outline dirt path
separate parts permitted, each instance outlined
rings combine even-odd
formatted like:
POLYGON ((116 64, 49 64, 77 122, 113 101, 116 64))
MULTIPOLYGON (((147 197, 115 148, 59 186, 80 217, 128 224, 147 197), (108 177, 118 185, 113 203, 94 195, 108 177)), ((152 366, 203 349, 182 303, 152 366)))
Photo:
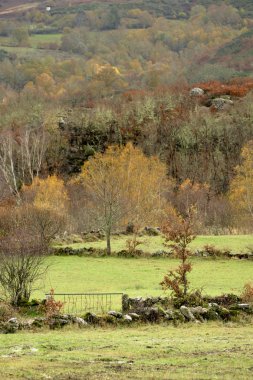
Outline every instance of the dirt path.
POLYGON ((1 11, 0 9, 0 16, 14 14, 12 13, 17 13, 31 9, 36 7, 40 4, 36 2, 34 3, 27 3, 20 5, 15 6, 7 8, 1 11))

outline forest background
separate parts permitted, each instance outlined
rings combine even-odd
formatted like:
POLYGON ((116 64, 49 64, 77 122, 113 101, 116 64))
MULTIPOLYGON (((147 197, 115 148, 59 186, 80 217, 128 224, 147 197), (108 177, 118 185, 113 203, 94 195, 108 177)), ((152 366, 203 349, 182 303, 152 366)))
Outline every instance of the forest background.
POLYGON ((104 153, 108 147, 115 144, 124 146, 129 142, 143 151, 148 157, 156 155, 166 167, 169 184, 165 195, 172 206, 183 215, 193 204, 197 210, 198 232, 210 234, 252 232, 252 172, 253 150, 250 142, 253 138, 252 76, 253 54, 253 5, 251 1, 176 1, 172 0, 146 1, 39 1, 0 1, 0 128, 1 210, 11 207, 19 201, 26 186, 30 186, 38 175, 43 179, 54 174, 64 179, 68 202, 68 230, 78 232, 98 227, 93 218, 93 209, 83 186, 71 179, 81 172, 84 162, 97 153, 104 153), (198 87, 204 91, 198 96, 193 96, 190 89, 198 87), (218 106, 217 99, 223 99, 222 107, 218 106))

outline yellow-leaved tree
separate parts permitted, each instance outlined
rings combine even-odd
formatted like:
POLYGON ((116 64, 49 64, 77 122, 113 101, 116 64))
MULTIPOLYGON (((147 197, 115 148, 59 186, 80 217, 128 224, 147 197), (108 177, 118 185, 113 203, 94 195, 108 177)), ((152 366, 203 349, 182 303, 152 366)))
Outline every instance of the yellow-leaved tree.
POLYGON ((60 213, 65 213, 68 199, 68 195, 64 185, 64 181, 56 176, 55 174, 44 179, 41 179, 37 176, 30 187, 30 191, 34 191, 35 193, 34 202, 34 206, 38 208, 51 210, 60 213))
POLYGON ((157 157, 148 157, 139 149, 128 143, 125 147, 115 146, 110 146, 104 154, 100 153, 96 153, 92 158, 83 165, 82 171, 78 178, 84 185, 89 199, 89 208, 99 224, 105 231, 107 242, 107 254, 111 255, 111 232, 116 228, 125 225, 130 221, 136 226, 141 227, 147 224, 160 224, 162 220, 171 208, 165 197, 167 189, 171 184, 167 177, 165 164, 161 163, 157 157))
POLYGON ((229 198, 231 202, 233 208, 239 217, 247 221, 248 223, 249 217, 252 223, 253 215, 253 141, 249 141, 244 147, 241 154, 242 160, 241 164, 234 169, 236 173, 234 178, 231 183, 230 187, 229 198))
POLYGON ((22 207, 23 218, 26 223, 29 224, 34 231, 34 233, 39 235, 43 244, 49 246, 50 242, 54 237, 58 233, 64 228, 66 220, 68 208, 68 194, 63 180, 55 175, 53 175, 43 179, 36 177, 30 186, 23 186, 22 192, 24 201, 21 207, 22 207))

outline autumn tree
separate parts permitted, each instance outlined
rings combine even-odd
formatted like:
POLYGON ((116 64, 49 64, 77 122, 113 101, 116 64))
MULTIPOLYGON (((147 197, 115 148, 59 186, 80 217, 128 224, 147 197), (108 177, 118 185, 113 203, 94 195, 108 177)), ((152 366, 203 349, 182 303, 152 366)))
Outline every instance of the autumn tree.
POLYGON ((233 208, 237 215, 239 214, 242 218, 248 220, 249 216, 252 222, 253 217, 253 140, 250 140, 244 147, 241 154, 242 160, 241 164, 235 168, 235 176, 230 185, 229 198, 233 208))
POLYGON ((61 232, 66 224, 68 205, 68 195, 63 180, 54 175, 48 177, 45 179, 35 178, 31 185, 23 187, 22 195, 24 202, 21 208, 22 216, 25 224, 30 225, 31 230, 38 235, 42 243, 48 248, 50 243, 55 236, 57 234, 61 232))
POLYGON ((191 242, 196 238, 193 230, 194 220, 194 215, 195 211, 194 208, 190 208, 186 217, 182 217, 181 215, 169 219, 162 225, 162 231, 166 239, 166 245, 172 250, 175 257, 180 260, 180 265, 174 270, 170 270, 165 276, 161 284, 164 290, 172 290, 172 296, 179 300, 186 300, 189 289, 189 282, 188 275, 192 269, 192 265, 189 259, 192 253, 188 247, 191 242))
POLYGON ((111 255, 111 233, 117 226, 126 225, 129 220, 136 225, 144 225, 148 223, 159 223, 168 206, 164 197, 166 188, 170 185, 166 177, 166 166, 159 161, 157 157, 146 157, 141 150, 129 143, 124 147, 114 146, 110 146, 104 154, 100 153, 96 153, 89 161, 84 164, 82 171, 78 179, 86 188, 90 204, 89 208, 99 224, 105 231, 107 243, 107 254, 111 255))

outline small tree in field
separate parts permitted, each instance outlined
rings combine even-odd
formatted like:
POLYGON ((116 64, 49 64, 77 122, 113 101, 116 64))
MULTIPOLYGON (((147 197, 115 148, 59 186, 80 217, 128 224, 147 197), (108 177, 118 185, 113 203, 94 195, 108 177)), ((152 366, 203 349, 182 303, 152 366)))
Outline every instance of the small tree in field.
POLYGON ((174 270, 169 271, 165 276, 161 284, 164 290, 172 290, 172 295, 178 299, 182 298, 186 298, 189 288, 189 282, 188 275, 192 269, 192 264, 188 261, 192 253, 187 246, 196 238, 193 231, 193 218, 194 210, 190 209, 187 216, 184 218, 181 216, 174 217, 173 220, 168 220, 162 227, 162 231, 166 238, 166 245, 172 249, 175 257, 180 260, 180 265, 174 270))
POLYGON ((88 211, 92 213, 97 222, 105 231, 107 242, 107 254, 111 255, 111 234, 113 229, 120 226, 125 225, 130 221, 135 225, 142 226, 148 223, 160 223, 167 206, 167 203, 163 195, 168 185, 168 181, 166 175, 166 166, 155 157, 148 157, 144 155, 142 151, 131 144, 127 144, 125 147, 113 146, 109 147, 104 154, 98 153, 87 162, 84 165, 78 180, 82 182, 86 190, 89 201, 88 211))
POLYGON ((14 306, 18 306, 24 302, 28 302, 32 291, 35 290, 37 281, 43 278, 47 270, 47 266, 45 263, 45 250, 38 239, 26 233, 24 229, 20 228, 8 234, 0 239, 0 287, 7 300, 14 306))

